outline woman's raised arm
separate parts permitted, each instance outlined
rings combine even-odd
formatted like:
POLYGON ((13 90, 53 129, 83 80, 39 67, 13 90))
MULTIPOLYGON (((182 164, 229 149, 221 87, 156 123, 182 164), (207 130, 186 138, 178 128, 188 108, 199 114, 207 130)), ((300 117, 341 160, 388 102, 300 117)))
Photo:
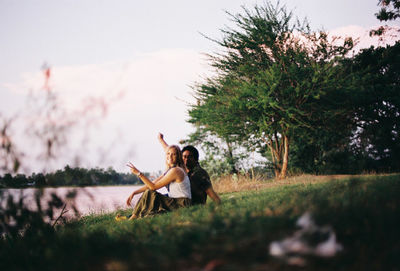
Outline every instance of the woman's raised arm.
POLYGON ((158 135, 158 139, 163 148, 166 153, 167 151, 169 146, 164 139, 164 137, 162 133, 159 133, 158 135))

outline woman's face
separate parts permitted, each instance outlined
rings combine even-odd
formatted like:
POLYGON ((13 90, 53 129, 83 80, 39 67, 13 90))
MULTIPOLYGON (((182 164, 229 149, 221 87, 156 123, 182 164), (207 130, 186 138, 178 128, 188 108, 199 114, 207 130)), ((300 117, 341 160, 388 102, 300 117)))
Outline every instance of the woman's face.
POLYGON ((166 155, 166 162, 168 166, 172 166, 177 164, 178 156, 178 151, 174 148, 169 148, 166 155))

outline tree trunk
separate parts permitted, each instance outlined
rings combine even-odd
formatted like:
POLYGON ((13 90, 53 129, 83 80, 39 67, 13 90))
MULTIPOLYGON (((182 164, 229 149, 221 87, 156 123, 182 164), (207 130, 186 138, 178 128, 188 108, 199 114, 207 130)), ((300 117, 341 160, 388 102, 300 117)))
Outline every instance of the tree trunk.
POLYGON ((226 142, 228 149, 228 162, 231 168, 230 170, 232 174, 237 174, 238 172, 235 166, 234 158, 233 155, 233 151, 231 145, 227 139, 226 142))
POLYGON ((289 138, 285 135, 284 134, 283 139, 284 148, 283 159, 282 168, 279 177, 279 179, 283 179, 286 178, 288 165, 289 151, 289 138))
POLYGON ((287 135, 282 135, 280 143, 278 137, 275 138, 275 141, 270 139, 264 139, 264 142, 266 142, 271 152, 272 160, 272 161, 274 168, 275 178, 279 179, 283 179, 286 178, 288 165, 289 155, 289 139, 287 135))
POLYGON ((273 167, 274 169, 274 173, 276 178, 279 178, 281 170, 281 155, 279 146, 278 142, 278 138, 275 138, 275 142, 271 139, 264 139, 264 140, 269 148, 271 153, 273 167))

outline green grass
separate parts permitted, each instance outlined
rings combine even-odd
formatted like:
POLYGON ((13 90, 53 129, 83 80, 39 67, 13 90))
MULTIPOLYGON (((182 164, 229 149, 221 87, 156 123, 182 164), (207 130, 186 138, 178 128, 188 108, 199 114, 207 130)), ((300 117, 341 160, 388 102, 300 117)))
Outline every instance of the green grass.
MULTIPOLYGON (((203 206, 194 206, 158 216, 131 221, 115 222, 114 217, 116 213, 88 216, 60 228, 54 233, 44 233, 1 243, 0 270, 170 270, 215 270, 400 270, 400 175, 372 176, 349 177, 342 179, 319 183, 288 184, 255 191, 246 191, 222 194, 223 205, 217 206, 212 203, 203 206), (297 230, 295 223, 298 218, 307 211, 311 212, 318 225, 330 225, 336 233, 338 242, 345 248, 333 258, 324 258, 312 256, 305 257, 307 262, 305 267, 288 265, 285 260, 273 257, 269 253, 269 246, 271 242, 290 236, 297 230)), ((128 215, 129 210, 119 211, 128 215)))

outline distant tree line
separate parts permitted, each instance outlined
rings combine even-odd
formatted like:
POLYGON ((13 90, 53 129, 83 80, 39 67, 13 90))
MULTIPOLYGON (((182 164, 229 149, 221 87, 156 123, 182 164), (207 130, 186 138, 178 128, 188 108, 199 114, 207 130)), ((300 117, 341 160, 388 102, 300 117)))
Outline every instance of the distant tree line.
MULTIPOLYGON (((77 167, 73 168, 67 165, 63 170, 58 170, 52 173, 33 173, 32 175, 28 176, 21 174, 12 175, 8 173, 3 176, 0 176, 0 188, 15 188, 38 187, 50 187, 73 186, 86 186, 109 185, 133 185, 142 184, 138 177, 132 174, 116 172, 112 167, 107 169, 95 168, 89 169, 77 167)), ((146 173, 144 174, 148 175, 150 174, 146 173)))

